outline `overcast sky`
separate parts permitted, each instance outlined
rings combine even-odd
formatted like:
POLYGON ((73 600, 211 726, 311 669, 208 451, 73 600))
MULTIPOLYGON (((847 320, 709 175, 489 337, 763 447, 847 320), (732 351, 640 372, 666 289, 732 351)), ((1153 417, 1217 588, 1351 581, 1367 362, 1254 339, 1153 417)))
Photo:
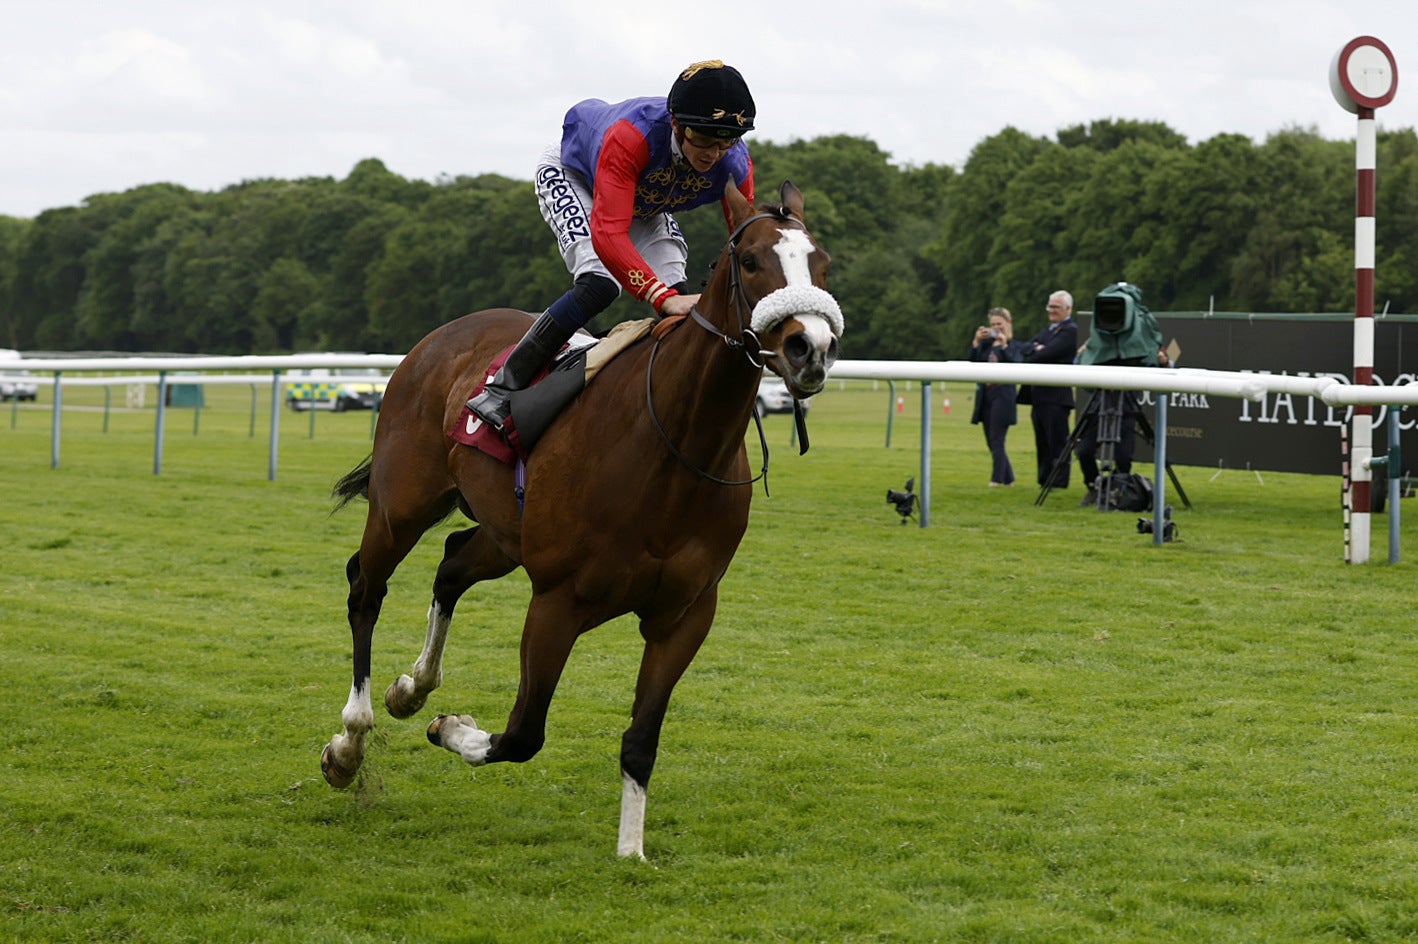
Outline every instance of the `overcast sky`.
POLYGON ((491 172, 525 180, 570 103, 589 96, 610 100, 665 93, 676 72, 695 59, 721 58, 743 71, 758 103, 758 138, 781 143, 837 133, 867 136, 901 165, 962 164, 978 142, 1010 125, 1047 138, 1069 125, 1107 118, 1161 120, 1195 143, 1227 131, 1257 139, 1290 126, 1316 127, 1326 138, 1352 140, 1356 119, 1334 103, 1327 77, 1334 54, 1355 36, 1375 35, 1392 49, 1400 78, 1396 100, 1377 114, 1382 128, 1418 127, 1418 0, 1132 0, 756 0, 726 4, 607 0, 228 0, 6 1, 0 28, 0 215, 25 216, 155 181, 213 191, 249 178, 344 177, 361 158, 376 157, 401 176, 424 179, 491 172))

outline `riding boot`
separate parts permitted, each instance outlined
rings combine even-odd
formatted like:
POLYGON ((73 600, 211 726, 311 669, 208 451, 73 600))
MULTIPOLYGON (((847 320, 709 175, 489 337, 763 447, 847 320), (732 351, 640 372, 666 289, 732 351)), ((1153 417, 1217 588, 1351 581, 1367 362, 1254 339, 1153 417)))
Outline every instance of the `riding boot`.
POLYGON ((510 413, 510 395, 527 387, 537 372, 550 361, 572 333, 554 320, 548 313, 542 313, 512 351, 492 380, 487 383, 482 391, 467 402, 468 408, 491 426, 501 430, 510 413))

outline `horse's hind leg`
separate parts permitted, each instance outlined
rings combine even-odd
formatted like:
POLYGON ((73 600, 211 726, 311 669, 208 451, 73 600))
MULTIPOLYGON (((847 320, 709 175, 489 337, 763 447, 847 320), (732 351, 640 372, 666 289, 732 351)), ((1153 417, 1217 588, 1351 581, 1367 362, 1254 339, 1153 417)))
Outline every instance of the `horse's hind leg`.
POLYGON ((348 609, 353 642, 353 680, 347 701, 341 715, 343 731, 333 736, 322 752, 321 759, 322 773, 329 785, 343 789, 352 783, 364 759, 366 734, 373 728, 373 714, 369 694, 369 684, 373 628, 387 587, 387 573, 381 581, 378 590, 370 594, 368 576, 362 567, 360 553, 356 552, 347 562, 346 571, 351 587, 348 609))
POLYGON ((445 542, 444 556, 438 568, 433 585, 433 597, 429 608, 427 635, 421 652, 410 673, 402 675, 389 686, 385 694, 385 705, 390 714, 397 718, 409 718, 423 707, 429 694, 441 684, 442 662, 445 642, 457 601, 475 582, 504 576, 517 566, 479 526, 449 535, 445 542))
POLYGON ((352 783, 364 759, 366 735, 375 726, 370 694, 371 652, 373 633, 388 586, 389 577, 416 544, 424 532, 447 511, 439 502, 430 502, 418 516, 393 521, 371 501, 360 550, 349 559, 346 569, 349 582, 348 617, 352 638, 352 687, 341 715, 343 728, 326 746, 321 757, 322 774, 331 786, 343 789, 352 783))

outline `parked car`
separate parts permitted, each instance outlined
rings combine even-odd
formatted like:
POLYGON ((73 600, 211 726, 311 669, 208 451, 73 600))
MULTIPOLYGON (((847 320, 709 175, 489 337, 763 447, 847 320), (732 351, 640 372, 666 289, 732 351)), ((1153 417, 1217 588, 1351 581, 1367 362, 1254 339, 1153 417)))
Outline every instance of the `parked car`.
POLYGON ((0 374, 0 400, 7 400, 16 399, 22 401, 36 401, 39 385, 34 381, 22 379, 32 376, 29 371, 19 371, 4 374, 0 374))
MULTIPOLYGON (((776 375, 766 373, 760 381, 756 402, 760 415, 775 413, 791 413, 793 409, 793 399, 782 379, 776 375)), ((802 400, 802 405, 805 411, 810 405, 810 398, 802 400)))
POLYGON ((339 412, 354 409, 374 409, 381 401, 388 377, 375 368, 351 368, 339 369, 317 368, 290 371, 285 380, 285 402, 290 409, 298 411, 317 409, 327 409, 339 412))
POLYGON ((32 380, 26 379, 34 376, 28 371, 20 368, 21 356, 19 351, 11 349, 0 349, 0 400, 8 400, 33 401, 37 399, 38 384, 32 380))

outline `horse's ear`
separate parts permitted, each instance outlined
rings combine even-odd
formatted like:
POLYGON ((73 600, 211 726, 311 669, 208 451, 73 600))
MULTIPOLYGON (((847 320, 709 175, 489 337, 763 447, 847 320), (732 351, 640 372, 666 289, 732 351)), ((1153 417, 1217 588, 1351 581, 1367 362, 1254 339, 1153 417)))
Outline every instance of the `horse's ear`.
POLYGON ((736 181, 731 176, 725 188, 724 196, 734 228, 736 228, 751 216, 753 212, 753 206, 738 188, 736 181))
POLYGON ((790 180, 785 179, 780 189, 780 199, 782 204, 795 216, 800 220, 804 219, 803 211, 804 205, 803 196, 800 190, 790 180))

